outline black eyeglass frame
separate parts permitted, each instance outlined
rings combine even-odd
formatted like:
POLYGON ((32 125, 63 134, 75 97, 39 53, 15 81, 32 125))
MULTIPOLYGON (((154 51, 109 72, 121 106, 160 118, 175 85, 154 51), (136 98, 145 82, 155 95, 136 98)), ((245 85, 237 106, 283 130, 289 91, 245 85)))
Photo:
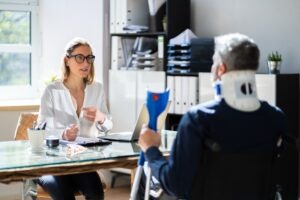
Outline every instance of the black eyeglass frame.
POLYGON ((85 56, 82 54, 76 54, 74 55, 67 55, 68 58, 72 58, 74 57, 76 62, 79 64, 83 63, 85 59, 87 62, 87 63, 92 64, 94 63, 95 57, 96 56, 92 55, 85 56))

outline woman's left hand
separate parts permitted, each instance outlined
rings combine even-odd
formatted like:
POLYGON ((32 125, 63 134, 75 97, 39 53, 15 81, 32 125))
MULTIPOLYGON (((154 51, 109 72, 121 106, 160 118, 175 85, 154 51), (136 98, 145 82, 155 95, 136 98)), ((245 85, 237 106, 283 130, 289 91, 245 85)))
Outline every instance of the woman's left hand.
POLYGON ((105 119, 105 117, 104 113, 100 112, 96 107, 84 107, 83 109, 82 107, 83 113, 83 117, 88 120, 94 122, 94 121, 97 122, 103 123, 105 119))

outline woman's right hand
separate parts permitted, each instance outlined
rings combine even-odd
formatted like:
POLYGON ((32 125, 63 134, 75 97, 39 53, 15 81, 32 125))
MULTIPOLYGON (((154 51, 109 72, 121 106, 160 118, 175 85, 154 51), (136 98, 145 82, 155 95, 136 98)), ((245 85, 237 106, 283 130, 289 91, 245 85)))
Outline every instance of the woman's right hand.
POLYGON ((79 131, 78 125, 76 124, 70 124, 65 130, 63 134, 63 138, 64 140, 73 141, 76 139, 78 131, 79 131))

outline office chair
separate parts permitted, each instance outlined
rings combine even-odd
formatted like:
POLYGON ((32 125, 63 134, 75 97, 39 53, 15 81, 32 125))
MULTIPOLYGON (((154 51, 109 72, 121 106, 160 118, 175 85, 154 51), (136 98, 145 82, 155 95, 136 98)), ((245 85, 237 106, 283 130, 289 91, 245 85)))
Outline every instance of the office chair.
MULTIPOLYGON (((38 116, 38 112, 25 112, 27 113, 22 113, 20 114, 17 126, 14 137, 15 140, 28 140, 28 136, 27 131, 28 128, 32 127, 34 122, 37 121, 38 116)), ((50 195, 40 186, 39 185, 34 183, 33 180, 25 180, 23 183, 23 196, 28 196, 28 195, 32 197, 32 199, 51 199, 50 195)), ((105 183, 102 180, 102 183, 104 191, 108 189, 105 183)), ((82 196, 80 192, 79 191, 75 193, 75 197, 82 196)))
POLYGON ((273 184, 272 177, 274 174, 274 167, 277 157, 277 152, 223 152, 220 146, 215 142, 207 140, 205 143, 205 149, 203 153, 203 158, 200 162, 198 173, 194 181, 190 199, 192 200, 196 199, 207 200, 258 200, 281 200, 280 190, 280 186, 273 184))

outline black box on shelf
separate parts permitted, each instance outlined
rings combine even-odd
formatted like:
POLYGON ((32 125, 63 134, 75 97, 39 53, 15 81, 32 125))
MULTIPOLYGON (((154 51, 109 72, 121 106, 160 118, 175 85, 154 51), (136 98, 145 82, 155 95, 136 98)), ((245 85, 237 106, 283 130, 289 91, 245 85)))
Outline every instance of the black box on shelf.
POLYGON ((163 19, 166 15, 166 2, 165 2, 158 8, 156 13, 153 16, 150 12, 149 15, 149 31, 152 32, 161 32, 165 31, 163 25, 163 19))
POLYGON ((214 53, 214 48, 215 44, 214 42, 214 38, 198 38, 196 39, 192 39, 191 42, 191 72, 210 72, 211 68, 213 62, 212 57, 214 53))

